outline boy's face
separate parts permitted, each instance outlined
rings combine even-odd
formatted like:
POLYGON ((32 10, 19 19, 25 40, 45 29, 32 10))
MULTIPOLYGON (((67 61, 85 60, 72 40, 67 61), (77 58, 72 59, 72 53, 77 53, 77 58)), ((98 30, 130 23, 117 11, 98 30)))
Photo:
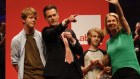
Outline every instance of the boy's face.
POLYGON ((91 39, 91 45, 97 47, 100 45, 101 39, 101 38, 97 32, 93 31, 91 39))
POLYGON ((23 22, 26 27, 30 28, 34 28, 34 27, 36 23, 37 16, 33 15, 28 15, 26 19, 22 19, 23 22))

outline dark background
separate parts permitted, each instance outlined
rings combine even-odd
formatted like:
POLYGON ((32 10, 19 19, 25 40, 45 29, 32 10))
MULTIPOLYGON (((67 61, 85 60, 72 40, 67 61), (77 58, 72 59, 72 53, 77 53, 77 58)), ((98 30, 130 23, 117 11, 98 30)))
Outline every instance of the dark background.
MULTIPOLYGON (((135 29, 136 22, 140 21, 140 0, 119 0, 121 6, 123 10, 125 17, 127 20, 130 26, 132 33, 135 29)), ((111 5, 110 6, 110 12, 115 12, 115 8, 111 5)))
MULTIPOLYGON (((3 44, 0 44, 0 79, 5 79, 5 42, 1 43, 3 44)), ((0 27, 2 27, 2 23, 5 23, 6 19, 6 15, 5 17, 6 13, 6 3, 5 2, 7 1, 3 0, 0 0, 0 27)), ((5 30, 5 26, 4 29, 2 30, 5 30)), ((1 42, 1 37, 0 40, 1 42)), ((2 34, 2 31, 1 32, 2 34)))
POLYGON ((6 0, 0 0, 0 22, 5 22, 6 20, 6 15, 5 17, 6 13, 6 0))

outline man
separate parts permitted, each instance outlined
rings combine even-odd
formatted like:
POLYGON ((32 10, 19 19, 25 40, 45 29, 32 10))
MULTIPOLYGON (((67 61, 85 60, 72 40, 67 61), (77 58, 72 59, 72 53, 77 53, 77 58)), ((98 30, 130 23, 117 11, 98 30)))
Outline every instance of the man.
POLYGON ((5 79, 5 26, 6 26, 5 22, 1 22, 0 25, 0 77, 3 79, 5 79))
POLYGON ((31 7, 23 9, 21 13, 21 18, 23 23, 23 27, 24 26, 22 31, 13 38, 11 44, 11 55, 12 63, 14 67, 18 72, 18 79, 44 79, 43 74, 45 63, 46 63, 45 58, 43 53, 44 47, 43 43, 42 42, 42 38, 41 33, 34 28, 35 24, 36 24, 37 14, 36 10, 34 8, 31 7))
POLYGON ((138 22, 136 23, 135 32, 134 41, 135 51, 138 59, 139 65, 140 63, 140 22, 138 22))
POLYGON ((74 32, 72 30, 68 30, 67 28, 69 23, 72 22, 76 22, 76 21, 75 17, 78 15, 72 15, 68 18, 62 21, 62 23, 59 23, 59 15, 56 6, 52 5, 49 5, 45 7, 43 11, 45 19, 48 23, 50 25, 49 27, 45 27, 42 31, 43 40, 45 41, 46 46, 46 50, 47 60, 45 69, 44 74, 44 75, 46 78, 47 79, 81 79, 82 77, 82 72, 80 66, 78 62, 78 59, 76 55, 77 55, 81 56, 83 52, 82 46, 79 43, 74 32), (70 54, 70 56, 66 55, 69 54, 70 54), (68 58, 69 57, 71 58, 68 58))

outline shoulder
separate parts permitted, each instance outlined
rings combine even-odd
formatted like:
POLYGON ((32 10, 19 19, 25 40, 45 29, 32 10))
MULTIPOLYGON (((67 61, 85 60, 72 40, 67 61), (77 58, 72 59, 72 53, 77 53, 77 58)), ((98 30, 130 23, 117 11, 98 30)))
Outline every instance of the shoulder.
POLYGON ((41 35, 41 32, 35 29, 35 35, 41 35))
POLYGON ((42 40, 42 36, 41 32, 35 29, 35 31, 34 35, 35 39, 40 40, 42 40))
POLYGON ((83 56, 85 56, 89 50, 85 50, 87 51, 84 51, 83 56))
POLYGON ((86 50, 86 52, 85 50, 80 58, 81 59, 83 59, 86 54, 87 54, 88 50, 86 50))
POLYGON ((104 54, 102 55, 106 55, 108 53, 104 50, 102 49, 98 49, 104 54))
POLYGON ((42 29, 42 33, 45 33, 47 29, 48 30, 53 28, 50 26, 46 26, 42 29))
POLYGON ((42 29, 44 30, 45 29, 49 29, 50 27, 51 26, 46 26, 42 29))
POLYGON ((20 40, 24 38, 24 31, 23 30, 21 31, 16 35, 12 38, 11 43, 13 45, 18 44, 22 41, 20 40))
POLYGON ((25 35, 23 30, 21 31, 11 39, 14 41, 15 40, 20 40, 20 38, 21 38, 25 35))

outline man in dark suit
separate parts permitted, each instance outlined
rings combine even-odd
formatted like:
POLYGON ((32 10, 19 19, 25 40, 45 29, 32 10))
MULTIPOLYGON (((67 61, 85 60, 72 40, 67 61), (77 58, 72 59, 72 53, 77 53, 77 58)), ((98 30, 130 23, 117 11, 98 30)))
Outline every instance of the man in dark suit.
POLYGON ((44 73, 44 75, 46 78, 47 79, 82 79, 82 72, 79 64, 78 61, 77 55, 81 56, 83 54, 83 50, 82 47, 78 41, 75 34, 72 30, 68 30, 67 28, 69 23, 72 22, 76 22, 76 21, 75 17, 78 15, 72 15, 68 18, 63 20, 62 23, 59 23, 59 17, 58 12, 56 6, 52 5, 49 5, 45 7, 43 11, 45 19, 48 23, 50 25, 49 27, 45 27, 42 31, 43 40, 45 41, 46 47, 46 65, 44 73), (69 51, 66 49, 69 49, 71 56, 68 56, 71 60, 70 61, 67 57, 67 54, 66 52, 69 51))
POLYGON ((133 34, 134 42, 135 51, 136 53, 139 64, 140 66, 140 21, 136 23, 135 30, 133 34))

